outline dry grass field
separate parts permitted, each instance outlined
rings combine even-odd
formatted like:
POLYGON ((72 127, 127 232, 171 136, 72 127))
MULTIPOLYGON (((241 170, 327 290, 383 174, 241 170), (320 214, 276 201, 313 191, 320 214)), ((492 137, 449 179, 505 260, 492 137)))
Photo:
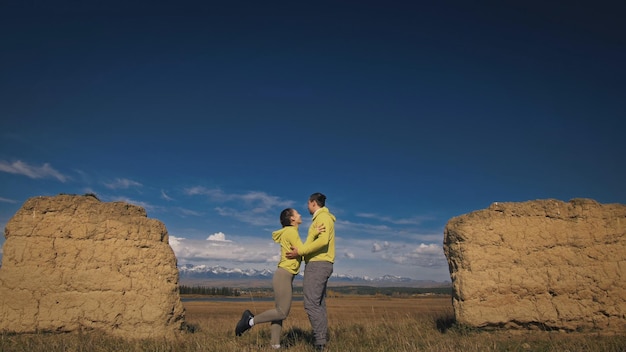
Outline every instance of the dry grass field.
MULTIPOLYGON (((482 331, 454 326, 450 297, 390 298, 386 296, 345 296, 328 299, 330 339, 327 350, 340 352, 373 351, 389 352, 398 351, 555 351, 612 351, 619 352, 626 351, 626 335, 603 335, 588 333, 575 333, 532 331, 482 331)), ((269 324, 257 325, 240 337, 234 337, 234 328, 243 310, 248 309, 257 314, 273 306, 273 302, 264 302, 251 299, 247 302, 217 302, 195 301, 185 302, 186 319, 193 333, 185 333, 178 341, 157 341, 153 340, 129 341, 109 337, 97 332, 64 334, 6 334, 0 335, 0 351, 46 352, 51 351, 158 351, 179 352, 213 351, 218 352, 273 351, 269 345, 269 324)), ((301 302, 295 301, 289 318, 284 322, 282 344, 285 351, 313 351, 310 326, 301 302)))

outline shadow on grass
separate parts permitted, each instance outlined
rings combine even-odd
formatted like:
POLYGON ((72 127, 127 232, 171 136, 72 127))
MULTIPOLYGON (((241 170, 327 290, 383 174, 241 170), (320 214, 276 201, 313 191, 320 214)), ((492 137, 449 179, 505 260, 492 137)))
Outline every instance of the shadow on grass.
POLYGON ((314 337, 311 331, 305 331, 299 328, 291 328, 287 333, 284 342, 285 347, 290 347, 295 346, 298 342, 302 341, 308 344, 312 345, 314 342, 314 337))
POLYGON ((181 331, 184 333, 188 333, 192 334, 200 331, 200 328, 198 324, 194 324, 184 323, 181 328, 181 331))
POLYGON ((446 333, 447 332, 454 327, 455 327, 456 321, 454 316, 445 316, 447 317, 443 317, 436 319, 436 329, 442 333, 446 333))

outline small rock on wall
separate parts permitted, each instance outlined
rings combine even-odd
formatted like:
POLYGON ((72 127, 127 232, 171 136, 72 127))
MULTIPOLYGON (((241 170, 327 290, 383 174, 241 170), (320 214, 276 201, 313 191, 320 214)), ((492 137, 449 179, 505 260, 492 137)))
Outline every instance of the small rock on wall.
POLYGON ((97 329, 118 336, 130 338, 150 338, 173 337, 181 331, 184 323, 184 311, 178 291, 178 274, 175 255, 168 242, 168 235, 164 224, 157 220, 148 218, 143 208, 122 202, 104 203, 92 196, 59 195, 54 197, 36 197, 29 199, 7 224, 0 277, 0 331, 13 332, 39 332, 43 331, 62 332, 97 329))

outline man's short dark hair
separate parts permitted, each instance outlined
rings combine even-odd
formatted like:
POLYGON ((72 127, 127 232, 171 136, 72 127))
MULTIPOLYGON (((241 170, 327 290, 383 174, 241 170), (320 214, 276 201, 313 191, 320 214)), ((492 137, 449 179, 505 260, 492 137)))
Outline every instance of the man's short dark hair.
POLYGON ((314 193, 309 197, 309 201, 315 201, 320 207, 324 207, 325 205, 326 197, 324 194, 317 192, 318 193, 314 193))

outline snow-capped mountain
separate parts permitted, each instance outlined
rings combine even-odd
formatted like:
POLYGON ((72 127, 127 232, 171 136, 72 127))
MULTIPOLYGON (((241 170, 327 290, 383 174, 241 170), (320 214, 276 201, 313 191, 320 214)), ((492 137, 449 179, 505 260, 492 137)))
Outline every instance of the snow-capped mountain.
POLYGON ((273 275, 273 271, 265 269, 264 270, 248 269, 228 268, 220 266, 214 266, 198 265, 186 264, 178 267, 180 278, 200 278, 239 279, 243 278, 258 279, 271 279, 273 275))
MULTIPOLYGON (((185 264, 178 267, 181 280, 200 280, 205 279, 228 280, 271 280, 273 276, 273 270, 263 269, 265 270, 228 268, 221 266, 214 266, 185 264)), ((449 282, 438 282, 427 280, 414 280, 410 278, 391 275, 386 275, 374 278, 366 276, 353 276, 334 273, 329 281, 339 283, 365 285, 387 285, 410 286, 423 286, 427 287, 449 285, 449 282)), ((302 271, 295 279, 302 280, 302 271)))

